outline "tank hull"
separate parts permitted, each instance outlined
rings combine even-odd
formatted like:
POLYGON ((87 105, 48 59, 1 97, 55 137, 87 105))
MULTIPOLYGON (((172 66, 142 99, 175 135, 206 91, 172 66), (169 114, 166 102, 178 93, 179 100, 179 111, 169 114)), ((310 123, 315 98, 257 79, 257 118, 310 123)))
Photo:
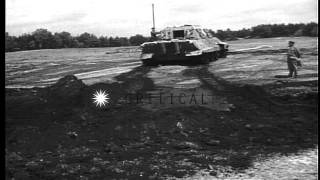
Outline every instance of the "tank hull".
POLYGON ((144 43, 142 47, 142 53, 140 58, 144 65, 170 64, 204 64, 213 61, 217 60, 218 58, 222 58, 226 57, 227 51, 228 51, 227 44, 220 41, 214 38, 206 38, 208 39, 190 40, 180 40, 158 41, 144 43))
POLYGON ((143 43, 141 46, 142 48, 141 60, 145 65, 158 64, 188 63, 208 63, 219 58, 226 57, 228 49, 228 44, 221 41, 218 38, 214 37, 212 31, 206 29, 202 29, 198 26, 190 25, 183 25, 185 26, 173 27, 168 27, 161 31, 157 32, 152 31, 152 36, 156 39, 162 39, 156 41, 143 43), (157 37, 156 35, 160 35, 157 37))

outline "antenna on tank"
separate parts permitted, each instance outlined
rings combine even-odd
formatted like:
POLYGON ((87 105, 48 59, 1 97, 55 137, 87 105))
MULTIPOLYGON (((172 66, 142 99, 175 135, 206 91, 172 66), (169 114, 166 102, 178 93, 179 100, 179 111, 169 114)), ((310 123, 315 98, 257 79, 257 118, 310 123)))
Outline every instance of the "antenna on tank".
POLYGON ((154 11, 154 4, 152 4, 152 9, 153 23, 153 27, 151 29, 151 36, 154 37, 156 36, 155 28, 155 24, 154 11))

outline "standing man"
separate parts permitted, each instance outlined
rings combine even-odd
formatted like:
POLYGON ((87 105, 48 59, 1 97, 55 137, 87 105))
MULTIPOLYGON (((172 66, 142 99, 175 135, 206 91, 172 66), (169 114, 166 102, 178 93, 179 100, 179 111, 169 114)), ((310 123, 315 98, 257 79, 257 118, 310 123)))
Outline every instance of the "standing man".
POLYGON ((300 53, 296 47, 294 47, 294 43, 296 42, 290 41, 289 40, 288 44, 287 61, 289 73, 288 77, 292 77, 296 78, 298 74, 297 73, 297 69, 298 63, 301 64, 300 60, 298 59, 301 57, 300 53))

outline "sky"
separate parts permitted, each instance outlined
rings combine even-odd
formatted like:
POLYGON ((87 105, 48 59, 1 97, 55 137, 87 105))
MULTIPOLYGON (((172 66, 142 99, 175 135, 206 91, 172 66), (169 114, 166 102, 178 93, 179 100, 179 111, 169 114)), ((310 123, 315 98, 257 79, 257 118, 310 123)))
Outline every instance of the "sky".
POLYGON ((152 2, 155 7, 155 20, 156 30, 160 30, 170 26, 178 26, 186 24, 198 25, 214 30, 230 28, 232 30, 237 30, 250 27, 261 24, 288 23, 301 23, 318 22, 318 0, 6 0, 6 31, 11 35, 17 36, 26 33, 30 33, 39 28, 45 28, 52 32, 60 32, 65 31, 69 32, 73 35, 78 35, 85 32, 91 33, 100 36, 113 36, 128 37, 137 34, 149 36, 152 25, 152 2))

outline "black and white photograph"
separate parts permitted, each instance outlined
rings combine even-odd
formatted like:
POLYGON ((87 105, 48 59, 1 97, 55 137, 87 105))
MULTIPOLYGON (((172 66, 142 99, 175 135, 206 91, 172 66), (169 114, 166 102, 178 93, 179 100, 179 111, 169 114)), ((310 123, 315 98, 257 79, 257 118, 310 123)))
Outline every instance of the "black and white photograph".
POLYGON ((270 0, 102 0, 5 0, 5 180, 133 180, 137 179, 174 180, 318 180, 318 0, 292 0, 288 1, 270 0))

